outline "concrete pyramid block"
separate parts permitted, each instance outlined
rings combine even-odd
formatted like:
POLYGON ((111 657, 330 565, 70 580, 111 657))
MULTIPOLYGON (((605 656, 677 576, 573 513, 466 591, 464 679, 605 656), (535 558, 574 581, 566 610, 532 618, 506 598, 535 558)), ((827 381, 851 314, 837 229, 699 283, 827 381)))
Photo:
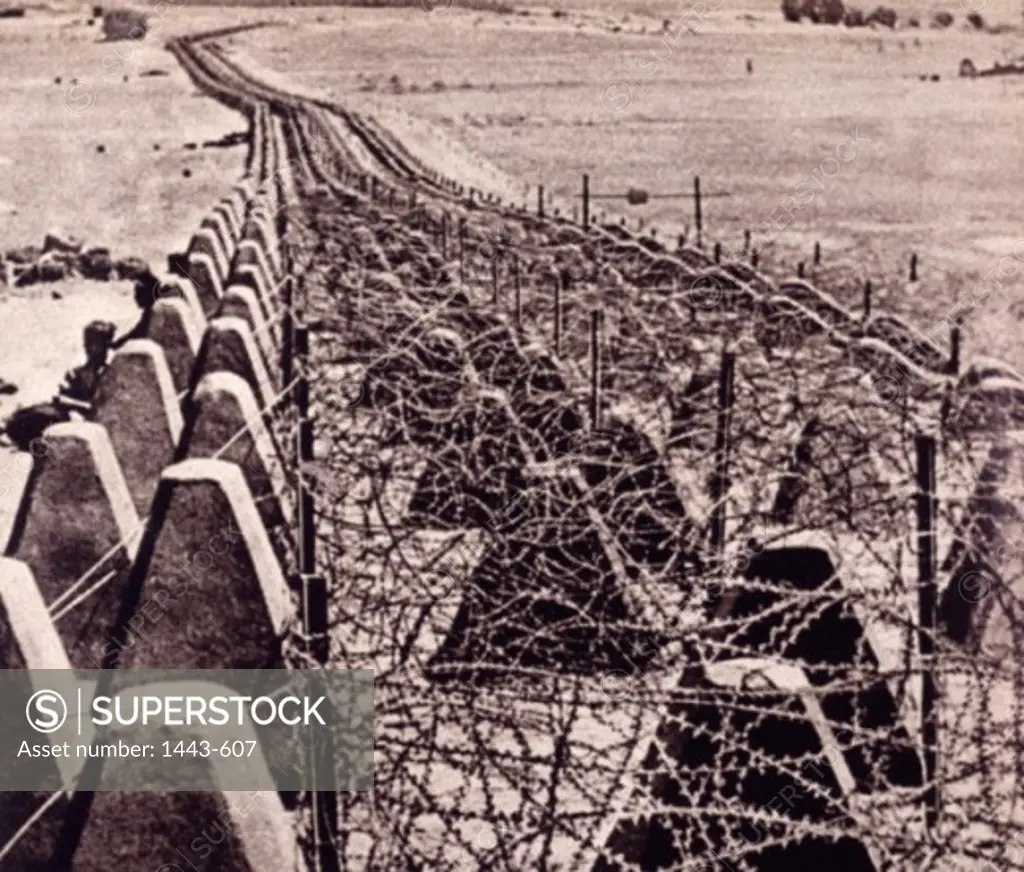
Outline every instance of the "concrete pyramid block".
POLYGON ((188 388, 193 368, 198 355, 205 325, 198 322, 193 311, 185 301, 180 299, 160 300, 153 308, 147 331, 148 337, 162 347, 176 396, 180 396, 188 388))
POLYGON ((248 322, 238 317, 224 317, 210 322, 204 341, 206 349, 202 375, 222 370, 235 373, 243 377, 251 386, 261 408, 265 408, 274 396, 272 381, 248 322))
POLYGON ((216 457, 237 464, 242 470, 265 527, 272 534, 285 526, 287 518, 292 516, 290 504, 286 505, 287 484, 285 471, 272 437, 264 424, 256 399, 248 383, 237 374, 220 371, 206 375, 199 383, 193 397, 192 407, 194 418, 188 430, 186 451, 189 458, 216 457))
POLYGON ((189 254, 189 277, 194 285, 201 309, 206 318, 213 318, 219 308, 221 298, 224 290, 218 267, 215 260, 207 254, 200 252, 189 254))
POLYGON ((106 429, 97 423, 71 422, 51 426, 44 434, 48 451, 36 462, 17 524, 8 547, 8 555, 24 562, 31 570, 45 602, 54 611, 54 623, 75 668, 95 668, 114 625, 141 530, 141 522, 106 429))
POLYGON ((224 460, 189 459, 164 470, 147 535, 140 544, 131 582, 138 593, 137 615, 163 596, 160 613, 140 630, 117 655, 125 668, 209 669, 214 668, 282 668, 281 639, 296 610, 279 563, 241 468, 224 460))
POLYGON ((101 378, 94 402, 94 420, 106 428, 140 515, 147 514, 163 467, 171 462, 183 427, 183 420, 174 382, 162 347, 151 339, 130 340, 117 352, 101 378))

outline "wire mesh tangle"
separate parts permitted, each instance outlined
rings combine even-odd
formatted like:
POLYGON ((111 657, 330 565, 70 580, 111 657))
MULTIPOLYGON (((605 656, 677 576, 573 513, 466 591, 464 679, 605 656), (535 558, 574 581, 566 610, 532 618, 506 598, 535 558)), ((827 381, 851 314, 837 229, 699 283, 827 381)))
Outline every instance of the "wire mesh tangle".
MULTIPOLYGON (((1003 435, 951 424, 947 379, 879 397, 862 360, 830 332, 753 307, 694 297, 681 281, 644 288, 630 282, 630 253, 607 256, 624 278, 614 290, 578 276, 559 286, 542 270, 513 270, 508 241, 494 294, 494 258, 464 255, 461 270, 439 254, 440 237, 370 210, 305 201, 325 244, 306 276, 319 451, 307 478, 319 501, 318 538, 331 592, 332 665, 376 670, 378 741, 374 796, 342 798, 344 868, 642 869, 709 868, 709 856, 740 870, 848 863, 840 868, 1016 868, 1001 839, 1018 830, 1016 563, 996 560, 979 531, 1003 523, 1008 490, 997 500, 975 486, 1003 435), (928 663, 919 656, 915 434, 938 433, 935 539, 944 545, 938 575, 946 595, 928 663), (927 779, 921 759, 921 687, 925 673, 938 681, 939 768, 927 779), (721 337, 735 362, 730 400, 727 470, 722 470, 721 337), (922 796, 933 783, 942 790, 944 827, 927 833, 920 823, 922 796), (594 308, 604 312, 598 344, 600 426, 593 428, 594 308), (708 548, 714 518, 729 532, 720 549, 708 548), (970 645, 948 629, 969 611, 970 645)), ((992 475, 1017 492, 1020 485, 1006 460, 992 475)), ((531 257, 558 244, 531 230, 531 257)), ((490 238, 468 215, 464 234, 490 238)), ((922 342, 914 350, 942 355, 943 347, 922 342)))
POLYGON ((487 206, 416 162, 374 120, 281 93, 245 77, 219 52, 208 53, 230 83, 214 92, 264 108, 258 169, 279 206, 301 335, 312 338, 295 404, 316 421, 316 444, 292 452, 297 490, 316 499, 316 524, 301 524, 305 556, 313 549, 330 588, 330 666, 375 670, 376 770, 372 795, 340 795, 336 830, 326 831, 333 864, 346 869, 947 869, 1018 869, 1020 730, 1016 605, 1018 493, 1014 414, 977 403, 945 346, 877 313, 856 317, 809 285, 770 282, 753 269, 607 226, 589 228, 487 206))

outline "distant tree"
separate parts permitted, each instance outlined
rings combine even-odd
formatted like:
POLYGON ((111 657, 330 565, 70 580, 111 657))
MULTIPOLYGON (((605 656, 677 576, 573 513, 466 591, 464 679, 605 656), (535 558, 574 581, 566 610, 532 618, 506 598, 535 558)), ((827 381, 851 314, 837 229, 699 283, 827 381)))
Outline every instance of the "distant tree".
POLYGON ((816 24, 824 24, 835 25, 843 21, 844 11, 842 0, 804 0, 802 14, 816 24))
POLYGON ((985 27, 985 23, 982 15, 978 12, 971 12, 966 17, 967 22, 976 30, 983 30, 985 27))
POLYGON ((127 40, 139 40, 144 38, 148 32, 148 18, 146 14, 138 11, 127 9, 114 9, 104 12, 103 19, 103 30, 105 38, 112 41, 127 40))
POLYGON ((844 14, 843 22, 846 27, 862 27, 866 26, 866 19, 863 11, 855 7, 847 7, 844 14))
POLYGON ((898 20, 898 16, 895 10, 889 7, 879 6, 869 14, 866 20, 868 25, 875 24, 894 29, 898 20))
POLYGON ((785 20, 791 22, 796 23, 800 22, 802 15, 802 4, 801 0, 782 0, 781 8, 785 20))
POLYGON ((832 25, 838 25, 843 21, 845 10, 842 0, 820 0, 819 4, 820 8, 819 16, 821 23, 832 25))
POLYGON ((955 21, 954 15, 946 11, 941 11, 934 14, 931 25, 934 28, 942 29, 950 27, 955 21))

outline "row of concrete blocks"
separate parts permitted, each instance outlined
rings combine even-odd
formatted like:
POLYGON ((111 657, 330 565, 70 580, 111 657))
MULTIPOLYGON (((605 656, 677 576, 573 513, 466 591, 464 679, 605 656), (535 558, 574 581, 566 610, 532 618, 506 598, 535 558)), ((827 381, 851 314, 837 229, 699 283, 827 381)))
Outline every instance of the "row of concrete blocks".
MULTIPOLYGON (((275 455, 273 438, 260 413, 274 404, 279 378, 275 361, 279 338, 271 293, 278 274, 276 266, 267 277, 260 268, 253 287, 230 284, 228 292, 204 302, 196 285, 187 278, 165 277, 162 287, 166 295, 154 305, 144 328, 146 339, 134 339, 120 348, 104 374, 95 399, 95 421, 107 428, 115 452, 125 471, 137 512, 147 513, 161 470, 176 458, 207 456, 217 451, 230 437, 247 428, 223 456, 240 461, 259 502, 268 501, 270 485, 279 500, 284 492, 279 458, 275 455)), ((268 507, 262 511, 268 526, 278 526, 281 513, 268 507)), ((232 242, 215 241, 215 250, 224 262, 232 242)), ((271 259, 273 249, 248 243, 260 258, 271 259)), ((235 200, 249 191, 240 185, 235 200)), ((248 244, 241 242, 237 249, 242 253, 248 244)), ((258 197, 249 219, 259 207, 258 197)), ((207 256, 195 256, 201 263, 207 256)))
MULTIPOLYGON (((246 477, 239 465, 217 459, 187 459, 162 470, 148 525, 135 512, 129 487, 105 428, 95 422, 59 424, 45 433, 44 453, 12 471, 27 479, 22 505, 14 520, 7 557, 0 560, 0 653, 5 668, 96 668, 103 664, 131 668, 282 668, 281 645, 296 607, 246 477), (137 608, 126 618, 121 606, 130 591, 138 591, 137 608)), ((248 872, 296 868, 297 857, 290 819, 278 794, 254 794, 262 822, 251 831, 235 814, 228 797, 202 794, 172 794, 147 797, 132 832, 149 831, 153 839, 124 841, 112 832, 124 826, 125 797, 104 794, 93 807, 74 872, 106 869, 106 854, 95 854, 90 845, 114 845, 130 868, 153 868, 178 860, 172 849, 189 842, 179 830, 186 824, 198 834, 209 825, 227 826, 235 846, 223 845, 215 868, 248 872), (163 830, 157 821, 185 821, 163 830)), ((46 868, 65 804, 55 804, 9 857, 11 868, 46 868)), ((47 797, 5 793, 0 800, 0 845, 9 839, 47 797)))
MULTIPOLYGON (((296 610, 282 567, 282 545, 272 539, 283 530, 284 479, 279 457, 261 417, 273 388, 249 319, 221 313, 230 305, 230 287, 216 308, 206 309, 191 281, 178 280, 180 295, 155 304, 146 339, 131 340, 116 353, 98 388, 95 421, 59 424, 48 429, 32 453, 15 455, 1 472, 7 512, 0 514, 0 545, 0 653, 5 668, 97 668, 102 664, 131 668, 278 668, 283 666, 282 641, 296 610), (129 590, 139 590, 138 607, 127 617, 121 607, 129 590)), ((221 793, 99 794, 94 804, 72 868, 77 872, 106 870, 112 850, 130 868, 188 869, 202 859, 211 868, 243 872, 297 868, 299 855, 290 818, 278 793, 256 792, 240 806, 234 794, 221 793)), ((0 868, 43 869, 52 861, 68 800, 60 796, 0 862, 0 868)), ((243 185, 204 222, 208 258, 219 281, 241 223, 247 191, 243 185)), ((4 845, 49 796, 22 792, 0 798, 0 845, 4 845)), ((260 303, 268 287, 266 274, 254 270, 260 303)), ((261 218, 251 209, 246 224, 258 226, 261 218)), ((257 243, 256 252, 267 262, 268 247, 257 243)), ((213 783, 221 783, 211 762, 213 783)))
POLYGON ((196 295, 194 300, 205 317, 211 318, 225 306, 251 320, 267 319, 273 309, 283 274, 282 253, 279 246, 276 222, 278 195, 269 193, 275 186, 268 185, 248 195, 253 204, 246 214, 243 199, 247 193, 244 186, 239 186, 206 217, 190 242, 184 264, 179 265, 177 271, 185 274, 192 284, 196 295))
MULTIPOLYGON (((122 473, 99 424, 56 426, 14 553, 21 559, 0 558, 0 656, 6 669, 96 668, 101 660, 128 668, 281 667, 280 642, 293 609, 286 583, 239 468, 222 460, 190 460, 168 467, 161 480, 162 499, 167 507, 161 518, 145 530, 133 514, 122 473), (122 601, 132 584, 141 587, 137 610, 119 627, 122 601), (113 539, 89 574, 71 575, 113 539), (77 523, 64 519, 63 529, 47 531, 43 525, 71 514, 77 523), (72 573, 57 577, 61 558, 73 565, 72 573), (83 579, 78 589, 67 584, 73 578, 83 579)), ((106 871, 112 853, 129 868, 186 869, 201 857, 230 872, 275 872, 299 867, 293 825, 282 798, 276 792, 254 791, 240 810, 232 793, 216 792, 139 795, 98 794, 74 859, 73 872, 106 871)), ((0 869, 49 869, 69 800, 60 796, 4 859, 0 869)), ((5 844, 50 797, 40 792, 0 795, 0 844, 5 844)), ((222 773, 211 759, 208 774, 213 784, 224 783, 222 773)), ((246 764, 268 768, 260 748, 246 764)))

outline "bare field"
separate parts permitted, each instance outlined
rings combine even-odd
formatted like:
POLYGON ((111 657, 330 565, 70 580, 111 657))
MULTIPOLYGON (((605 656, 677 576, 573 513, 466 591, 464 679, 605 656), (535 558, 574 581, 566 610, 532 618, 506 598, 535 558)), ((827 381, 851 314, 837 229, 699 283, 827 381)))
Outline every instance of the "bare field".
MULTIPOLYGON (((488 15, 452 8, 443 13, 339 9, 273 10, 279 27, 223 39, 223 44, 257 76, 379 116, 415 154, 449 175, 534 206, 535 184, 542 181, 563 211, 570 210, 581 172, 590 172, 596 194, 639 186, 653 192, 686 192, 698 172, 707 191, 730 193, 705 202, 705 240, 738 254, 745 229, 761 238, 789 203, 792 216, 762 251, 768 273, 791 273, 820 241, 825 262, 808 276, 853 306, 864 278, 876 283, 876 308, 907 314, 925 330, 1007 255, 1023 250, 1018 212, 1024 172, 1018 160, 1022 81, 962 81, 955 74, 962 56, 984 65, 1012 49, 1012 38, 912 30, 889 33, 786 26, 773 7, 723 8, 669 46, 648 34, 681 13, 666 4, 585 9, 574 1, 569 17, 488 15), (911 251, 921 256, 921 282, 904 281, 911 251)), ((33 243, 55 228, 161 265, 166 252, 181 249, 205 212, 243 168, 243 149, 185 148, 242 128, 241 118, 197 94, 162 44, 168 35, 263 18, 267 13, 234 9, 182 10, 127 61, 71 16, 39 15, 0 31, 13 123, 0 130, 0 166, 13 167, 0 194, 0 239, 5 245, 33 243)), ((485 732, 456 723, 449 690, 428 688, 418 660, 414 681, 405 682, 406 648, 398 665, 380 657, 387 708, 381 747, 392 767, 383 780, 402 847, 394 849, 374 818, 345 847, 371 868, 415 868, 392 859, 411 844, 440 859, 455 842, 474 856, 494 850, 491 839, 524 846, 507 868, 538 868, 532 858, 585 853, 572 839, 544 837, 555 815, 587 826, 585 841, 605 844, 604 816, 619 808, 619 779, 655 725, 596 693, 595 716, 572 736, 579 768, 609 778, 592 790, 551 765, 548 816, 485 819, 493 807, 528 807, 529 765, 560 754, 561 730, 550 703, 576 711, 555 692, 540 702, 474 693, 462 715, 483 703, 485 732), (494 791, 486 764, 504 757, 499 770, 508 782, 494 791), (451 821, 479 826, 474 835, 453 834, 451 821), (501 732, 509 712, 523 721, 501 732), (433 734, 421 741, 419 713, 433 734)), ((996 670, 980 703, 975 685, 950 683, 941 712, 945 759, 954 762, 945 808, 963 834, 945 840, 948 857, 918 858, 893 814, 896 803, 875 797, 856 810, 856 830, 893 843, 902 868, 983 870, 977 851, 1020 827, 1015 688, 996 670)), ((436 530, 410 542, 389 578, 398 519, 371 514, 354 498, 333 534, 338 558, 329 568, 348 586, 332 595, 355 620, 338 622, 345 657, 370 658, 395 628, 408 632, 394 603, 443 599, 433 579, 436 530)), ((77 361, 81 325, 98 316, 126 322, 134 315, 126 285, 66 283, 0 293, 0 317, 14 315, 0 343, 0 375, 25 384, 16 401, 45 398, 62 369, 77 361)), ((662 409, 637 388, 657 377, 652 342, 671 350, 656 365, 676 358, 675 338, 694 325, 624 291, 618 325, 653 321, 652 332, 618 330, 617 415, 662 409)), ((903 542, 883 526, 905 527, 906 490, 892 490, 893 520, 865 523, 860 550, 842 540, 855 583, 903 576, 903 542), (870 563, 864 555, 890 546, 896 557, 870 563)), ((970 322, 971 352, 995 353, 1024 369, 1015 307, 1024 278, 1000 276, 1000 294, 970 322)), ((379 500, 373 475, 384 449, 368 422, 323 437, 321 462, 343 482, 362 476, 370 498, 379 500)), ((786 367, 766 357, 750 367, 763 381, 748 380, 755 434, 770 433, 789 449, 802 415, 776 397, 786 367)), ((351 263, 368 236, 378 243, 358 207, 340 206, 312 276, 351 263)), ((692 222, 690 201, 661 200, 639 208, 599 201, 596 209, 673 235, 692 222)), ((843 405, 830 380, 816 381, 821 358, 788 355, 808 382, 807 405, 843 405)), ((713 455, 687 447, 670 473, 700 491, 713 455)), ((419 649, 433 651, 457 618, 455 601, 445 602, 419 649)), ((782 461, 766 451, 745 458, 764 480, 782 461)), ((322 294, 325 318, 339 306, 333 278, 327 277, 322 294)), ((564 538, 567 555, 580 534, 569 525, 538 528, 564 538)), ((396 293, 377 300, 360 292, 357 305, 388 312, 396 293)), ((480 405, 482 376, 458 401, 480 405)), ((903 623, 892 622, 893 652, 903 653, 903 623)), ((956 480, 941 496, 951 505, 968 485, 956 480)), ((459 573, 468 576, 480 556, 473 544, 459 573)), ((737 323, 709 321, 715 342, 737 323)), ((762 498, 760 478, 750 492, 734 490, 756 506, 762 498)), ((337 388, 326 372, 313 381, 324 395, 337 388)), ((871 432, 896 438, 895 416, 871 432)), ((552 487, 530 463, 537 494, 552 487)), ((408 480, 419 482, 424 467, 409 463, 408 480)), ((543 319, 533 293, 526 315, 543 319)), ((403 512, 410 495, 393 501, 403 512)))
MULTIPOLYGON (((35 11, 25 18, 0 22, 0 71, 4 86, 4 124, 0 128, 0 243, 2 249, 41 244, 46 232, 67 233, 91 245, 109 247, 115 256, 139 255, 158 270, 165 269, 167 252, 182 249, 207 209, 224 194, 226 184, 242 172, 245 148, 185 150, 185 143, 214 139, 245 127, 238 115, 196 93, 190 81, 162 44, 174 31, 212 25, 237 16, 214 10, 185 17, 172 9, 163 28, 141 43, 100 43, 98 28, 84 25, 86 16, 35 11), (167 76, 142 76, 149 70, 163 70, 167 76)), ((64 370, 82 361, 81 330, 96 317, 130 325, 137 314, 129 283, 103 283, 78 280, 20 288, 0 287, 0 376, 19 385, 19 394, 0 398, 0 417, 17 406, 51 398, 64 370)))
MULTIPOLYGON (((323 92, 357 109, 388 115, 406 114, 512 177, 515 200, 535 204, 534 186, 542 182, 568 212, 584 171, 590 173, 594 193, 621 193, 631 186, 672 193, 692 191, 692 175, 700 174, 704 191, 727 191, 731 197, 705 201, 705 241, 738 251, 746 228, 762 234, 774 219, 780 226, 761 261, 769 272, 792 273, 798 260, 809 261, 815 240, 824 250, 821 283, 855 306, 847 287, 870 277, 876 289, 876 304, 910 317, 924 329, 939 319, 1021 240, 1020 201, 1024 167, 1018 159, 1024 79, 966 80, 957 76, 960 59, 970 56, 980 68, 1020 50, 1020 33, 996 35, 964 32, 962 8, 951 6, 959 21, 952 30, 908 29, 894 32, 784 24, 775 4, 727 5, 692 22, 697 33, 666 40, 651 35, 665 19, 678 23, 690 8, 685 4, 645 3, 585 12, 581 1, 565 19, 537 10, 529 17, 463 12, 456 3, 445 15, 417 10, 310 9, 280 11, 290 25, 240 37, 237 47, 302 88, 323 92), (907 286, 907 265, 911 251, 919 254, 921 282, 907 286), (802 201, 785 223, 785 198, 802 201), (624 32, 608 32, 613 19, 624 32)), ((1024 346, 1006 326, 1024 282, 1016 275, 1002 280, 1001 292, 967 324, 969 346, 1023 365, 1024 346)), ((674 234, 693 222, 690 200, 659 200, 637 208, 618 201, 596 202, 595 211, 674 234)), ((1012 21, 1020 12, 1009 5, 985 9, 990 19, 1012 21)), ((445 166, 448 144, 435 150, 435 164, 445 166)))

